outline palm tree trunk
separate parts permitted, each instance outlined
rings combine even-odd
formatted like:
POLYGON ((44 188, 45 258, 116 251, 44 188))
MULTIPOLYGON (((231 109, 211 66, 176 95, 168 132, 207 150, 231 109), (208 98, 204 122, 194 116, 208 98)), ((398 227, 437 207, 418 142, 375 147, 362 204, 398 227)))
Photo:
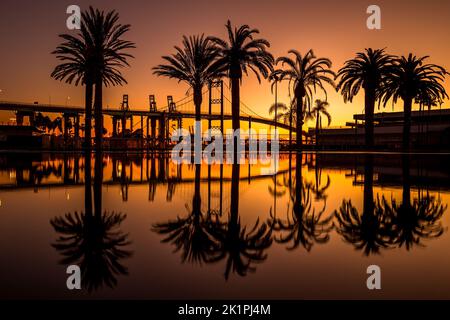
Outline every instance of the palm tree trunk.
POLYGON ((239 193, 240 171, 240 166, 236 161, 232 165, 231 189, 230 200, 230 212, 228 224, 228 231, 231 233, 238 233, 239 227, 239 193))
POLYGON ((198 87, 194 87, 194 96, 195 114, 195 120, 197 121, 201 121, 201 114, 202 96, 202 87, 200 86, 198 87))
POLYGON ((408 154, 402 154, 402 164, 403 186, 403 191, 402 198, 403 198, 402 202, 404 206, 409 206, 411 203, 411 193, 410 188, 411 190, 410 173, 410 155, 408 154))
POLYGON ((302 147, 302 136, 303 116, 303 98, 301 97, 297 97, 297 109, 296 128, 296 133, 297 145, 297 149, 301 149, 302 147))
POLYGON ((232 105, 232 127, 234 131, 240 129, 240 80, 238 77, 234 77, 232 78, 231 79, 231 83, 232 105))
POLYGON ((294 206, 297 208, 302 205, 303 201, 303 192, 302 187, 303 189, 302 172, 302 153, 301 151, 296 153, 296 179, 295 184, 296 182, 295 193, 295 200, 296 202, 294 206))
POLYGON ((374 120, 375 98, 375 90, 373 89, 368 89, 366 90, 365 99, 365 137, 366 147, 371 148, 374 146, 374 120))
POLYGON ((405 151, 409 151, 411 146, 411 141, 410 137, 411 133, 411 122, 412 102, 412 98, 409 97, 404 100, 404 117, 403 138, 403 150, 405 151))
POLYGON ((318 147, 318 143, 319 129, 319 119, 320 115, 318 111, 317 113, 316 116, 316 125, 315 129, 316 141, 316 147, 318 147))
POLYGON ((95 88, 95 102, 94 106, 95 126, 95 141, 97 151, 102 149, 103 133, 103 126, 102 103, 102 81, 103 80, 99 79, 96 81, 95 88))
POLYGON ((95 166, 94 171, 95 169, 94 178, 94 212, 96 217, 100 217, 102 213, 102 192, 103 170, 103 156, 101 150, 100 152, 96 152, 95 157, 95 166))
POLYGON ((289 124, 290 128, 289 133, 289 150, 292 150, 292 127, 293 123, 292 114, 292 108, 289 112, 289 124))
POLYGON ((201 169, 201 165, 196 163, 195 168, 195 185, 193 199, 193 203, 192 212, 196 215, 200 215, 201 211, 201 196, 200 189, 201 169))
POLYGON ((84 156, 85 162, 84 174, 85 192, 85 200, 84 198, 85 206, 85 215, 91 217, 92 215, 92 192, 91 188, 92 188, 91 166, 91 153, 89 152, 85 152, 84 156))
POLYGON ((92 140, 91 142, 91 137, 92 115, 92 111, 93 89, 93 84, 89 82, 86 82, 85 95, 85 142, 84 146, 87 151, 90 152, 92 140))

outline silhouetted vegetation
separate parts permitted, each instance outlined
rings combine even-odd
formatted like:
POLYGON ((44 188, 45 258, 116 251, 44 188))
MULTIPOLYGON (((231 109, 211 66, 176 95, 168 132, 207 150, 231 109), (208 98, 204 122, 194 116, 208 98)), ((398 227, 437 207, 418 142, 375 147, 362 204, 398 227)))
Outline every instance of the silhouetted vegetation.
POLYGON ((133 57, 126 51, 135 47, 134 43, 122 39, 123 35, 129 31, 130 25, 118 24, 119 14, 115 11, 106 12, 90 7, 87 11, 82 12, 81 27, 76 36, 65 34, 59 35, 64 41, 52 52, 62 63, 55 68, 51 75, 54 79, 85 86, 85 103, 86 113, 85 138, 87 146, 90 146, 91 136, 91 125, 93 90, 95 84, 95 99, 94 104, 96 145, 99 149, 102 144, 103 129, 102 100, 103 93, 102 89, 103 85, 107 86, 121 85, 127 82, 119 69, 129 65, 127 59, 133 57))
POLYGON ((294 55, 294 59, 287 57, 281 57, 276 60, 276 64, 280 64, 286 69, 278 69, 274 71, 272 76, 277 76, 281 82, 284 80, 288 81, 289 93, 293 95, 292 105, 295 106, 296 122, 297 148, 302 147, 302 138, 304 133, 302 129, 307 115, 311 111, 313 96, 317 88, 321 89, 326 94, 324 86, 325 82, 335 88, 334 82, 335 74, 331 69, 332 61, 327 58, 317 58, 314 54, 313 50, 309 50, 304 56, 299 52, 295 50, 290 50, 289 53, 294 55))
POLYGON ((66 265, 76 264, 80 267, 82 274, 82 288, 89 292, 97 290, 105 285, 113 289, 117 284, 117 275, 128 275, 128 269, 122 264, 122 260, 131 256, 131 252, 125 248, 129 245, 128 235, 120 230, 120 226, 126 218, 126 214, 103 211, 101 202, 102 174, 103 166, 101 153, 96 155, 96 164, 94 180, 94 210, 92 206, 90 153, 85 162, 85 207, 84 212, 67 213, 63 216, 51 218, 50 223, 59 236, 57 240, 52 245, 63 257, 59 263, 66 265))

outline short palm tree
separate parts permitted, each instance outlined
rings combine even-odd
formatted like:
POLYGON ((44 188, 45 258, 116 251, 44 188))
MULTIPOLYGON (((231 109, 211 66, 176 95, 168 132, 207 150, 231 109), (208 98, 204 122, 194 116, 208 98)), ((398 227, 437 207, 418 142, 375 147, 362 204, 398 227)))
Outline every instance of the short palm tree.
POLYGON ((324 58, 317 58, 314 54, 313 50, 309 50, 304 57, 297 50, 291 50, 287 53, 294 55, 294 59, 287 57, 281 57, 276 60, 276 64, 281 63, 287 69, 278 69, 273 72, 272 76, 277 76, 281 81, 286 80, 289 82, 289 92, 293 91, 293 100, 296 110, 296 124, 297 146, 299 149, 302 145, 302 139, 303 133, 302 128, 307 114, 310 110, 312 103, 312 97, 314 92, 319 88, 326 94, 324 84, 327 83, 334 88, 335 86, 334 82, 335 74, 331 69, 332 64, 331 60, 324 58))
MULTIPOLYGON (((273 103, 269 108, 269 113, 271 116, 274 112, 275 114, 275 120, 278 122, 282 122, 285 124, 287 124, 292 128, 292 125, 296 118, 295 112, 295 108, 292 108, 292 103, 290 107, 283 103, 273 103)), ((289 131, 289 146, 291 146, 292 138, 292 130, 291 128, 289 131)))
POLYGON ((362 87, 365 93, 365 140, 367 148, 373 147, 374 143, 374 112, 377 96, 380 91, 382 84, 386 77, 392 69, 392 63, 393 57, 385 53, 385 49, 375 49, 369 48, 363 52, 359 52, 354 59, 346 61, 344 66, 339 71, 337 76, 340 78, 337 89, 340 90, 345 102, 352 102, 354 98, 359 92, 362 87))
POLYGON ((417 100, 425 102, 443 103, 444 98, 449 98, 442 83, 445 79, 447 72, 443 67, 433 64, 424 64, 424 61, 430 57, 426 56, 419 58, 410 53, 407 58, 404 56, 394 59, 392 70, 386 77, 380 94, 385 106, 390 99, 395 104, 399 98, 403 100, 404 108, 403 145, 404 149, 410 149, 410 144, 411 116, 413 101, 417 100))
POLYGON ((328 126, 330 126, 332 119, 331 115, 330 114, 327 109, 329 107, 329 103, 328 102, 323 100, 317 99, 316 101, 315 99, 315 104, 310 113, 311 117, 315 119, 316 123, 315 127, 316 145, 318 145, 318 141, 319 133, 322 128, 322 115, 326 117, 328 122, 328 126))
POLYGON ((107 86, 121 85, 127 82, 120 71, 122 67, 129 66, 127 59, 133 57, 125 50, 135 48, 134 43, 122 39, 123 35, 130 30, 130 25, 123 25, 118 23, 119 17, 118 13, 114 10, 107 13, 91 7, 83 12, 80 32, 75 36, 64 34, 59 36, 65 40, 54 52, 63 63, 55 68, 51 76, 59 80, 66 79, 67 83, 86 84, 86 139, 89 145, 90 133, 90 120, 92 100, 92 86, 95 85, 95 95, 94 110, 96 122, 95 128, 96 146, 100 149, 102 142, 103 128, 102 105, 103 85, 107 86))
POLYGON ((220 70, 224 71, 228 75, 231 84, 232 104, 232 126, 234 131, 240 129, 240 85, 242 81, 243 73, 247 74, 249 69, 254 72, 259 82, 261 81, 260 75, 265 78, 268 77, 273 68, 274 58, 267 50, 270 46, 269 42, 264 39, 254 39, 254 35, 259 33, 259 29, 252 29, 247 25, 233 28, 229 19, 226 25, 228 33, 228 42, 216 37, 208 37, 216 46, 218 50, 218 58, 214 65, 220 70))
POLYGON ((295 105, 291 104, 290 107, 283 103, 277 103, 277 105, 273 104, 269 107, 269 114, 275 113, 275 109, 277 109, 277 120, 282 122, 285 124, 292 126, 293 123, 296 122, 296 109, 295 105))
POLYGON ((283 114, 287 112, 290 109, 283 103, 273 103, 269 108, 269 114, 271 115, 275 113, 276 113, 276 121, 278 121, 283 118, 283 114))
POLYGON ((193 92, 193 96, 195 108, 195 115, 196 121, 200 121, 201 117, 202 91, 204 86, 215 79, 219 78, 223 75, 213 64, 218 53, 218 50, 209 39, 204 37, 204 35, 199 35, 187 37, 183 35, 182 48, 175 46, 176 53, 170 56, 165 56, 161 57, 169 64, 162 64, 153 68, 153 73, 159 76, 163 76, 176 79, 180 82, 184 82, 188 84, 193 92))

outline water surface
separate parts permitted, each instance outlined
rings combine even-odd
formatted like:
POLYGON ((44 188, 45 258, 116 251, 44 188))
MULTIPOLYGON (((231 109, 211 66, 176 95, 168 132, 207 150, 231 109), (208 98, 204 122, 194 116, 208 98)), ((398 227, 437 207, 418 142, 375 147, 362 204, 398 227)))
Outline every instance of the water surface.
POLYGON ((8 154, 0 156, 0 251, 2 255, 0 267, 0 298, 41 298, 45 299, 100 298, 176 299, 217 298, 235 299, 396 298, 405 299, 450 298, 450 239, 447 231, 450 221, 448 210, 450 186, 449 155, 420 155, 345 153, 281 154, 279 173, 275 176, 262 176, 262 165, 179 165, 172 163, 167 155, 137 154, 108 154, 86 157, 82 154, 36 154, 8 154), (81 265, 83 272, 83 291, 69 291, 66 287, 66 267, 71 264, 81 265), (372 264, 380 265, 382 272, 382 291, 369 291, 366 286, 366 268, 372 264))

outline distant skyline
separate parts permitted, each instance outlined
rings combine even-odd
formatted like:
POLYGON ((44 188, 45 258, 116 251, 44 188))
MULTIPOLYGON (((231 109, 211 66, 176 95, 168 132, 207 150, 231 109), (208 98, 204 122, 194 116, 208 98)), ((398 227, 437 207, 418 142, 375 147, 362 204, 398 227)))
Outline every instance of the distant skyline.
MULTIPOLYGON (((0 100, 76 105, 84 106, 84 92, 82 88, 56 81, 50 78, 50 73, 58 62, 51 53, 60 41, 58 35, 62 33, 76 33, 66 29, 66 7, 75 3, 85 10, 90 5, 103 10, 117 10, 120 15, 120 23, 131 23, 131 30, 126 38, 136 43, 137 49, 132 52, 136 59, 131 59, 131 67, 123 70, 128 86, 107 88, 104 95, 104 108, 119 108, 123 93, 129 94, 131 109, 148 109, 148 94, 155 94, 160 107, 166 105, 166 95, 173 95, 176 101, 183 98, 188 88, 175 80, 159 78, 152 74, 152 67, 162 62, 161 56, 174 52, 173 46, 181 43, 182 35, 201 34, 226 37, 225 25, 227 19, 231 19, 233 25, 247 24, 260 30, 260 37, 267 39, 271 44, 270 52, 276 57, 287 54, 288 49, 296 49, 303 53, 312 48, 318 57, 327 57, 333 61, 333 70, 337 71, 345 61, 367 47, 386 48, 389 53, 397 55, 406 55, 411 52, 419 56, 427 55, 431 57, 428 61, 450 69, 448 33, 450 29, 450 3, 437 0, 423 1, 414 0, 376 1, 347 0, 343 1, 287 1, 257 0, 213 2, 200 0, 186 1, 167 0, 163 2, 143 1, 47 1, 23 1, 3 0, 0 4, 0 36, 2 49, 0 53, 0 100), (380 5, 382 12, 382 30, 370 30, 366 29, 367 7, 372 4, 380 5)), ((267 79, 260 86, 254 75, 250 74, 243 81, 241 100, 262 116, 268 116, 268 109, 274 100, 267 79)), ((333 118, 332 126, 342 125, 351 120, 353 114, 363 112, 363 97, 361 93, 352 104, 344 104, 342 97, 328 86, 330 109, 333 118)), ((282 84, 279 96, 280 101, 288 103, 286 84, 282 84)), ((0 121, 8 121, 9 116, 1 112, 0 121)), ((450 81, 446 80, 445 87, 450 93, 450 81)), ((395 110, 402 111, 402 101, 395 110)), ((385 111, 393 111, 389 105, 385 111)), ((443 107, 449 107, 447 100, 443 107)), ((316 98, 324 98, 321 93, 316 98)))

